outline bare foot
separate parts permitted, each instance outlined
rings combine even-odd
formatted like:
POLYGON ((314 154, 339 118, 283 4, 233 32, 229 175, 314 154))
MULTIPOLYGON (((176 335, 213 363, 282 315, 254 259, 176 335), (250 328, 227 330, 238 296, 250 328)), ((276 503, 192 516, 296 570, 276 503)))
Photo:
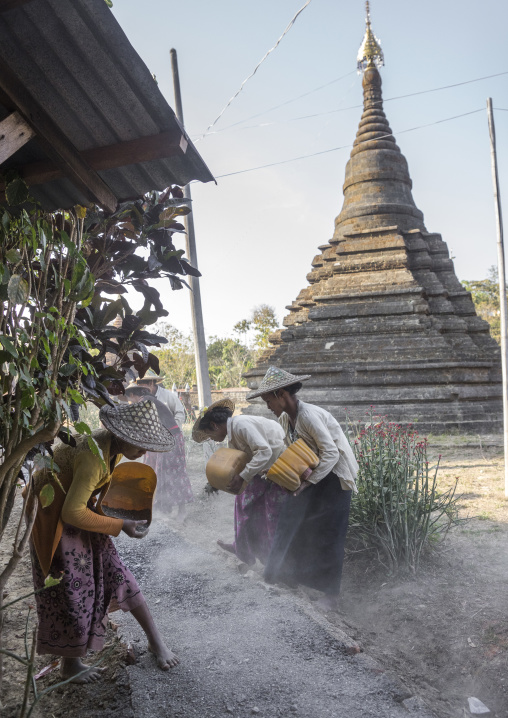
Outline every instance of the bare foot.
POLYGON ((188 514, 188 508, 187 504, 181 504, 178 506, 178 510, 175 517, 176 522, 182 525, 186 522, 188 514))
POLYGON ((67 680, 73 676, 71 683, 82 684, 95 682, 100 679, 102 673, 105 669, 103 668, 88 666, 82 662, 80 658, 70 657, 62 658, 60 672, 63 679, 67 680))
POLYGON ((326 612, 338 611, 339 605, 338 596, 326 594, 316 602, 316 606, 320 609, 326 612))
POLYGON ((153 645, 149 643, 148 646, 149 651, 155 656, 159 668, 163 670, 168 670, 177 666, 180 662, 178 657, 161 641, 153 645))
POLYGON ((217 540, 217 544, 218 544, 220 548, 235 555, 236 555, 235 545, 227 543, 221 540, 217 540))

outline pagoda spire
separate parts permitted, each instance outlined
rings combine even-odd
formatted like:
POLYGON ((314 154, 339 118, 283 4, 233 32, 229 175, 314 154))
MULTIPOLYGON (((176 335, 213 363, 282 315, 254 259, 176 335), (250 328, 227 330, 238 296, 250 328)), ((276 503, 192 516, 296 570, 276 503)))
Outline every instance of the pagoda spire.
POLYGON ((344 201, 342 210, 336 220, 336 228, 333 243, 339 241, 348 231, 360 229, 366 230, 377 227, 396 224, 405 230, 418 229, 425 230, 422 213, 416 206, 412 196, 412 185, 406 160, 399 149, 383 109, 382 82, 378 68, 384 65, 384 57, 379 39, 374 35, 371 26, 369 0, 366 4, 366 31, 358 53, 357 62, 359 72, 363 72, 364 107, 350 159, 347 165, 344 186, 344 201))
POLYGON ((366 31, 358 53, 357 62, 358 71, 359 73, 370 67, 382 67, 384 64, 384 57, 379 39, 372 32, 370 16, 370 5, 369 0, 366 0, 366 31))

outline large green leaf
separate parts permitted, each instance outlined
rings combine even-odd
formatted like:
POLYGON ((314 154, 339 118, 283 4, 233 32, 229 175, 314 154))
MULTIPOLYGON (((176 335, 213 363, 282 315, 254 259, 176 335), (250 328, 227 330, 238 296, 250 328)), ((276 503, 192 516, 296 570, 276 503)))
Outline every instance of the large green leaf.
POLYGON ((84 434, 91 435, 91 430, 89 426, 86 422, 81 421, 74 423, 74 430, 80 434, 84 434))
POLYGON ((0 335, 0 342, 6 351, 14 357, 18 359, 18 353, 14 346, 11 339, 4 335, 0 335))
POLYGON ((8 261, 12 263, 16 263, 20 262, 22 258, 21 255, 18 250, 14 249, 11 249, 6 252, 5 256, 7 260, 8 261))
POLYGON ((168 314, 167 312, 153 311, 142 309, 137 314, 141 321, 140 323, 143 327, 151 325, 156 322, 159 318, 168 314))
POLYGON ((123 313, 123 305, 120 298, 112 302, 106 303, 105 306, 98 311, 94 313, 93 323, 94 327, 101 328, 107 325, 115 319, 118 315, 123 313))
POLYGON ((66 363, 61 366, 58 373, 64 376, 69 376, 76 372, 77 368, 76 364, 66 363))
POLYGON ((55 493, 54 488, 51 483, 46 483, 42 488, 39 494, 40 501, 43 508, 50 506, 54 499, 55 493))
POLYGON ((29 194, 27 185, 21 178, 17 177, 6 184, 5 193, 7 201, 10 205, 16 205, 23 204, 28 198, 29 194))
POLYGON ((104 469, 106 468, 105 461, 104 463, 103 453, 99 446, 93 437, 94 436, 88 436, 87 441, 88 439, 88 445, 90 450, 94 455, 98 456, 104 469))
POLYGON ((16 305, 19 304, 23 304, 27 301, 29 290, 27 281, 20 275, 12 275, 8 284, 8 297, 11 302, 16 305))

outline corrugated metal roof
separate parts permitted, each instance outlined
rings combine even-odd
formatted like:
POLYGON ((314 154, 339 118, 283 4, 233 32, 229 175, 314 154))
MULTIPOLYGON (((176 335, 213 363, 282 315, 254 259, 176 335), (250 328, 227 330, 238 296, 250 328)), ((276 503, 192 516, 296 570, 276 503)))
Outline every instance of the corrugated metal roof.
MULTIPOLYGON (((101 147, 177 129, 183 130, 148 69, 128 40, 104 0, 32 0, 15 8, 0 13, 0 55, 73 145, 80 151, 101 147)), ((154 189, 161 190, 172 184, 184 185, 193 179, 206 182, 214 179, 198 152, 187 136, 188 144, 185 154, 97 172, 119 200, 132 198, 154 189)), ((32 187, 32 193, 48 209, 65 208, 78 203, 85 204, 87 200, 68 179, 63 178, 32 187)), ((1 166, 1 170, 47 159, 34 137, 1 166)), ((0 105, 0 119, 6 117, 13 108, 0 105)))

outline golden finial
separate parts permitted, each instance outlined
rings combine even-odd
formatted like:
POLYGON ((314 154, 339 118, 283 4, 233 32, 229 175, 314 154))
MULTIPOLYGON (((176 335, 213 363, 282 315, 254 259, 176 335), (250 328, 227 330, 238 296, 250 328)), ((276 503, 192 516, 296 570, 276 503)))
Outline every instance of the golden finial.
POLYGON ((370 67, 376 66, 381 68, 384 64, 384 58, 380 43, 372 31, 371 27, 370 12, 370 5, 369 0, 366 0, 366 31, 359 50, 357 58, 357 67, 359 73, 370 67))

